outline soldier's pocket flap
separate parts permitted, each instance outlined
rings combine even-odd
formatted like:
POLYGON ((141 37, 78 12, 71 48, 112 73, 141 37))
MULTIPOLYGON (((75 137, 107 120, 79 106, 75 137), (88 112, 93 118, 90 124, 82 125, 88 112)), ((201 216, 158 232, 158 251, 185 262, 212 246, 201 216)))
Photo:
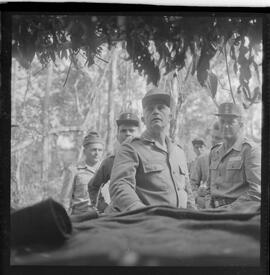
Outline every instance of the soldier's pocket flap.
POLYGON ((238 170, 236 169, 241 169, 243 161, 241 160, 236 160, 234 161, 229 161, 227 165, 227 169, 231 170, 231 169, 235 170, 234 169, 238 170))
POLYGON ((152 164, 147 163, 143 163, 143 168, 145 173, 155 172, 159 172, 164 170, 164 166, 161 164, 155 163, 157 164, 150 163, 152 164))

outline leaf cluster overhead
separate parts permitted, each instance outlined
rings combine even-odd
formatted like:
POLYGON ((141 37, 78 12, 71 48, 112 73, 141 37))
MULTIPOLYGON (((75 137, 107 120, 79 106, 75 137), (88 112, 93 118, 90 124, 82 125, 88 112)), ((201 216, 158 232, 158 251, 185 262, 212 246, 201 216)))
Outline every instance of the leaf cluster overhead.
POLYGON ((262 18, 255 15, 231 16, 218 16, 214 14, 208 14, 196 17, 185 14, 174 16, 167 16, 154 14, 150 16, 121 16, 111 15, 107 16, 93 15, 61 15, 13 15, 12 46, 13 54, 23 67, 28 68, 36 54, 43 66, 50 60, 55 61, 56 57, 65 58, 71 58, 82 50, 88 67, 94 63, 96 58, 100 58, 102 50, 102 44, 106 43, 110 46, 117 42, 122 41, 136 70, 141 74, 146 75, 149 82, 157 85, 162 72, 168 73, 183 69, 188 51, 192 56, 191 74, 197 73, 197 78, 201 85, 205 86, 209 80, 209 69, 210 61, 216 54, 229 40, 234 39, 230 51, 230 56, 236 62, 235 69, 239 68, 241 76, 239 89, 248 94, 248 82, 250 78, 250 66, 253 65, 257 69, 254 63, 254 51, 262 41, 262 18), (240 44, 240 53, 236 56, 234 47, 240 44), (244 42, 248 38, 248 45, 244 42))

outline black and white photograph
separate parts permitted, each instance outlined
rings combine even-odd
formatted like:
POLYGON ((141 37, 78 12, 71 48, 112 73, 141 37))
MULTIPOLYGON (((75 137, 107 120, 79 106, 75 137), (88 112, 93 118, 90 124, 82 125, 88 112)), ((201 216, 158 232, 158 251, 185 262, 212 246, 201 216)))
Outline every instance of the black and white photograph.
POLYGON ((78 5, 59 4, 48 8, 43 4, 44 12, 33 4, 33 12, 25 8, 1 11, 2 99, 1 120, 6 126, 8 142, 4 150, 10 152, 2 170, 7 174, 5 178, 5 208, 10 220, 8 250, 10 267, 23 266, 79 266, 157 267, 161 266, 188 267, 225 267, 240 268, 239 274, 248 274, 248 268, 259 268, 254 274, 263 274, 269 263, 264 254, 269 256, 267 237, 262 230, 269 227, 262 224, 263 214, 263 205, 268 205, 269 160, 263 161, 269 140, 269 114, 266 81, 266 51, 267 15, 261 10, 254 12, 250 9, 241 11, 210 7, 195 10, 178 7, 152 9, 148 6, 101 4, 78 5))

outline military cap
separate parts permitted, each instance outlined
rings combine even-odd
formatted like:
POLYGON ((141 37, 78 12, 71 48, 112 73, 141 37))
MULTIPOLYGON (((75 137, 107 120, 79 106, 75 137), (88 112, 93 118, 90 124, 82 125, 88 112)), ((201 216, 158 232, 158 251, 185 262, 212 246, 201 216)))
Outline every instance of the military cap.
POLYGON ((83 142, 83 146, 86 146, 88 144, 99 143, 104 144, 104 142, 102 138, 101 137, 98 132, 93 131, 89 131, 91 132, 88 132, 86 136, 84 138, 83 142))
POLYGON ((195 145, 195 144, 202 145, 206 146, 205 142, 203 138, 196 138, 192 140, 192 144, 195 145))
POLYGON ((142 100, 142 106, 144 109, 146 105, 150 103, 154 100, 158 100, 164 102, 169 108, 172 100, 170 94, 167 93, 163 91, 158 88, 152 88, 146 93, 142 100))
POLYGON ((228 116, 226 115, 240 117, 242 116, 240 106, 236 104, 230 102, 226 102, 221 104, 220 105, 218 109, 218 113, 214 115, 219 116, 228 116))
POLYGON ((117 125, 120 126, 122 124, 134 124, 135 126, 139 126, 139 119, 137 115, 132 112, 122 112, 119 116, 119 117, 116 121, 117 125))

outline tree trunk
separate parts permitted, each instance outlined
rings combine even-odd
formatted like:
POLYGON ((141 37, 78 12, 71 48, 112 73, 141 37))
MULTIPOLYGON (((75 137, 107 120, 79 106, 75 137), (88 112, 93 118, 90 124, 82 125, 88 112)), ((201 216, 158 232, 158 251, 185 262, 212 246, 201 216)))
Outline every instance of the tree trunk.
POLYGON ((99 133, 100 133, 101 127, 101 113, 102 115, 101 108, 101 93, 99 90, 97 97, 98 97, 97 99, 98 103, 97 101, 98 111, 98 116, 96 122, 96 128, 99 133))
POLYGON ((41 179, 43 183, 47 183, 48 181, 48 176, 50 160, 50 154, 49 133, 49 102, 50 104, 49 96, 52 80, 52 74, 53 68, 51 62, 48 66, 47 80, 43 102, 43 111, 42 115, 43 127, 43 137, 42 144, 43 148, 42 163, 42 172, 41 179))
POLYGON ((16 103, 16 99, 17 77, 18 63, 15 59, 12 66, 13 68, 12 82, 11 95, 11 114, 12 112, 11 124, 16 124, 17 120, 16 103))
POLYGON ((115 48, 112 52, 111 67, 111 71, 108 88, 108 95, 107 120, 107 131, 106 144, 105 149, 108 153, 113 151, 113 138, 114 112, 114 100, 113 96, 117 87, 117 66, 118 52, 119 52, 117 48, 115 48))

